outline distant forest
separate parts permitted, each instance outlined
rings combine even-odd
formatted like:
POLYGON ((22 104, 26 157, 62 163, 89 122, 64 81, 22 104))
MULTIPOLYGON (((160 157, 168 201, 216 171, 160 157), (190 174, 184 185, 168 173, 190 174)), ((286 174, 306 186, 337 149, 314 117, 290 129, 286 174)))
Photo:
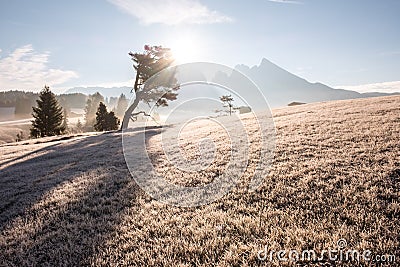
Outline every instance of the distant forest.
MULTIPOLYGON (((15 107, 15 115, 21 116, 22 115, 27 115, 32 113, 32 107, 36 105, 36 101, 39 95, 38 93, 19 91, 6 91, 4 92, 0 92, 0 107, 15 107)), ((72 94, 65 94, 57 95, 57 98, 61 106, 69 112, 71 108, 78 108, 82 109, 85 107, 87 96, 83 94, 79 93, 74 93, 72 94)))
MULTIPOLYGON (((39 93, 28 92, 22 91, 14 90, 10 91, 0 92, 0 108, 5 107, 15 107, 15 115, 19 117, 24 116, 30 116, 32 112, 32 107, 36 106, 36 101, 39 97, 39 93)), ((84 109, 87 103, 88 97, 86 94, 78 93, 69 93, 67 94, 61 94, 56 96, 60 104, 67 112, 69 114, 71 113, 71 109, 84 109)), ((109 97, 104 100, 105 104, 109 109, 113 109, 117 108, 118 102, 119 97, 109 97)))

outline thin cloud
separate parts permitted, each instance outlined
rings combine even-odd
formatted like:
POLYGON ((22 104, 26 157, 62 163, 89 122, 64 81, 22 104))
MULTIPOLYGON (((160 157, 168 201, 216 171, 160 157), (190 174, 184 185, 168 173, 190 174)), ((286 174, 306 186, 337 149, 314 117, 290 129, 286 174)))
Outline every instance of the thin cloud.
POLYGON ((344 89, 353 90, 361 93, 372 92, 391 93, 400 92, 400 81, 391 81, 393 82, 388 82, 376 83, 360 85, 352 86, 337 86, 336 88, 340 89, 344 89))
POLYGON ((294 0, 267 0, 270 2, 280 3, 289 4, 302 4, 302 2, 294 0))
POLYGON ((157 23, 169 25, 174 25, 187 23, 190 24, 208 24, 229 22, 233 21, 233 19, 214 10, 211 10, 207 7, 196 0, 145 0, 147 1, 139 0, 107 0, 116 6, 121 10, 139 19, 142 24, 148 25, 157 23))
POLYGON ((400 51, 387 51, 389 52, 384 52, 377 54, 380 56, 396 56, 400 55, 400 51))
POLYGON ((10 54, 4 58, 0 58, 0 82, 1 86, 0 90, 10 89, 29 90, 39 91, 45 84, 50 86, 59 85, 73 78, 77 78, 78 74, 74 71, 49 68, 47 65, 49 56, 49 52, 43 53, 38 53, 34 51, 33 47, 29 44, 16 49, 10 54))

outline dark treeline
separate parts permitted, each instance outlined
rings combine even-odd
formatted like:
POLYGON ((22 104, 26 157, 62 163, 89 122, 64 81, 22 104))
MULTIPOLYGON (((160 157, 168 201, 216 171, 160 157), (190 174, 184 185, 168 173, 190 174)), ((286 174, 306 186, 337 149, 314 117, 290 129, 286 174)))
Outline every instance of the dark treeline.
POLYGON ((84 108, 86 103, 87 97, 85 94, 79 93, 72 93, 70 94, 64 94, 58 95, 56 96, 58 100, 62 106, 67 106, 70 108, 78 108, 82 109, 84 108))
MULTIPOLYGON (((32 111, 32 107, 36 106, 36 101, 40 95, 37 93, 14 90, 10 91, 0 92, 0 107, 15 107, 15 115, 29 115, 32 111)), ((61 106, 68 110, 72 108, 80 108, 84 110, 87 98, 86 94, 76 93, 66 94, 57 95, 56 97, 59 102, 61 106)))
MULTIPOLYGON (((94 130, 94 125, 96 122, 96 113, 100 102, 104 103, 110 111, 114 112, 117 119, 122 119, 123 116, 128 105, 128 100, 124 94, 122 94, 118 97, 110 97, 105 99, 99 92, 88 96, 81 93, 74 93, 55 95, 56 98, 60 106, 62 107, 66 117, 74 117, 78 115, 71 112, 71 109, 81 109, 85 111, 85 116, 82 127, 85 126, 84 130, 89 131, 94 130)), ((0 92, 0 108, 15 108, 14 113, 17 118, 31 117, 32 113, 32 108, 36 106, 39 98, 39 93, 20 91, 14 90, 16 91, 10 91, 0 92)), ((82 124, 81 120, 79 123, 82 124)))

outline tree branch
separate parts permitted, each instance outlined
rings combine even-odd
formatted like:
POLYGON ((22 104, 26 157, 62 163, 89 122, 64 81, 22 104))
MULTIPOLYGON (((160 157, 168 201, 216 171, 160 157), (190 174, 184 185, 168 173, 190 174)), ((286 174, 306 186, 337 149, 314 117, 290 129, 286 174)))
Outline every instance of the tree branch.
POLYGON ((144 111, 138 111, 140 112, 132 113, 130 117, 130 118, 133 122, 137 121, 138 115, 143 114, 143 116, 145 116, 149 117, 155 122, 160 125, 155 119, 154 117, 149 114, 148 114, 144 111))

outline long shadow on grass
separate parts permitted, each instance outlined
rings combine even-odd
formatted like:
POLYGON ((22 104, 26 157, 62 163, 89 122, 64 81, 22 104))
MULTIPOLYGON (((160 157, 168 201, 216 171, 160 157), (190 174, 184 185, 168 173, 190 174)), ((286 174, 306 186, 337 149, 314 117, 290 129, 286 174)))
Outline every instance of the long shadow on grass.
MULTIPOLYGON (((5 224, 16 216, 21 215, 25 209, 35 203, 37 199, 53 188, 61 183, 69 181, 77 175, 95 167, 98 163, 92 164, 85 160, 89 151, 88 146, 101 146, 107 139, 106 135, 94 136, 64 144, 56 143, 29 153, 30 156, 41 153, 40 155, 21 162, 13 164, 1 170, 0 182, 1 186, 0 193, 0 231, 5 224)), ((25 156, 21 156, 14 160, 22 159, 25 156)), ((109 151, 113 153, 116 151, 109 151)))
MULTIPOLYGON (((2 170, 0 196, 0 249, 7 252, 0 256, 0 262, 19 265, 77 265, 88 264, 88 260, 110 236, 127 208, 137 204, 136 199, 138 195, 143 194, 131 177, 125 163, 121 142, 121 133, 97 135, 59 145, 55 151, 53 147, 44 148, 40 152, 48 152, 34 158, 11 165, 2 170), (46 204, 37 214, 32 214, 32 207, 41 199, 54 188, 67 184, 82 175, 86 175, 88 179, 92 179, 77 198, 71 197, 67 205, 58 202, 46 204), (18 218, 31 222, 32 229, 26 236, 20 238, 13 228, 13 221, 18 218), (43 218, 42 211, 49 218, 43 218), (35 217, 40 223, 35 224, 35 217), (14 240, 11 235, 17 236, 14 240)), ((162 129, 153 129, 146 132, 146 139, 153 135, 160 133, 162 129)))

